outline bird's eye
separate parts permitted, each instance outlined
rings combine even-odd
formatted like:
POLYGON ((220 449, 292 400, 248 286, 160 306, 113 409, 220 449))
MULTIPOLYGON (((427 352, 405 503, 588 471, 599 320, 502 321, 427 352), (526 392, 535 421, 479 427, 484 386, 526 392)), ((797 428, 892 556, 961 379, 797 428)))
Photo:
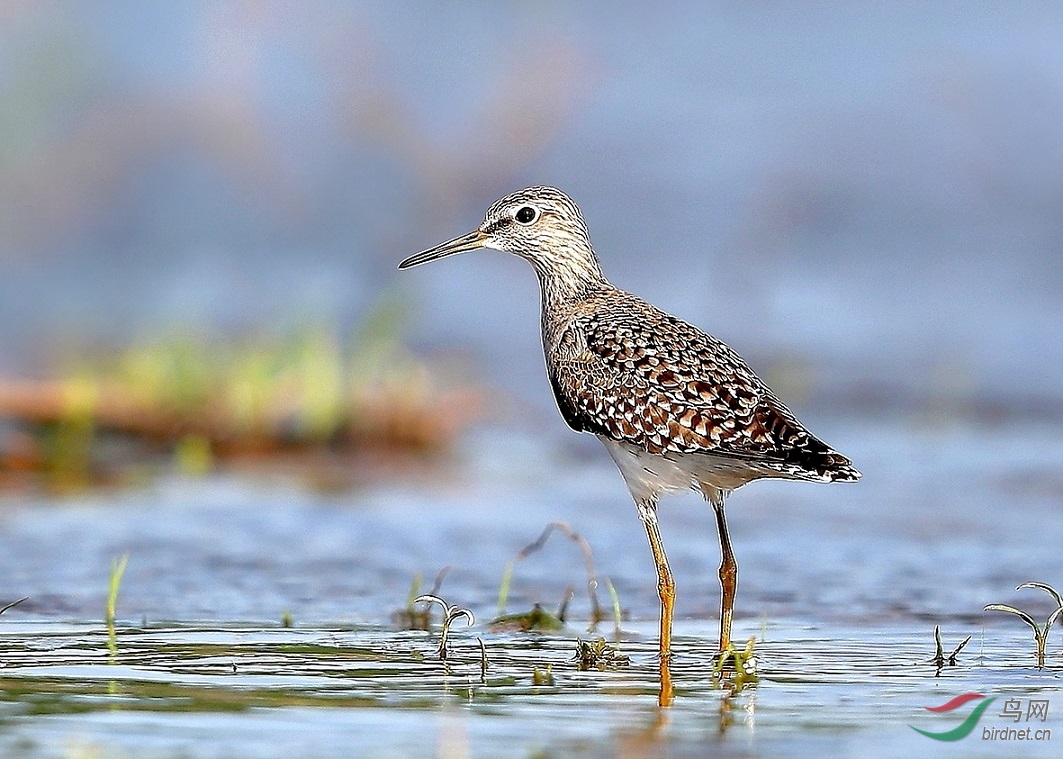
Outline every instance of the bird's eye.
POLYGON ((515 213, 515 218, 519 223, 527 225, 532 223, 539 217, 539 213, 538 209, 532 206, 523 206, 515 213))

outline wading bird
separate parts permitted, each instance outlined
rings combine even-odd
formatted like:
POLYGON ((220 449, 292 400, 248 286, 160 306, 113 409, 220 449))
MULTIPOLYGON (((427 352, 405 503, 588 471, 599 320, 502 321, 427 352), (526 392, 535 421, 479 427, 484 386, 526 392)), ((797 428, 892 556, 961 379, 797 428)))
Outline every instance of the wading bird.
POLYGON ((856 480, 861 476, 848 459, 811 434, 735 351, 717 339, 610 284, 603 275, 582 214, 572 200, 557 188, 538 186, 515 192, 494 203, 477 229, 405 259, 398 268, 405 269, 458 253, 484 248, 515 254, 531 263, 538 277, 541 293, 541 329, 547 369, 558 408, 571 429, 596 435, 614 460, 632 496, 649 541, 657 572, 660 603, 661 706, 672 702, 669 660, 675 587, 658 527, 657 504, 663 492, 698 489, 714 509, 722 555, 719 573, 722 590, 719 645, 722 653, 728 651, 738 572, 725 520, 724 501, 733 490, 755 479, 776 478, 826 482, 856 480))

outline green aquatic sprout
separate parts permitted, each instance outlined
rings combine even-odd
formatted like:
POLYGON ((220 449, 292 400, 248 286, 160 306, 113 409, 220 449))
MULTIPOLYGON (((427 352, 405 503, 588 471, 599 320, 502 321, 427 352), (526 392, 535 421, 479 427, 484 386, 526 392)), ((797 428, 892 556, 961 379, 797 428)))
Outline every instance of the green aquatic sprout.
POLYGON ((8 610, 20 604, 28 599, 28 597, 24 597, 0 607, 0 614, 2 614, 8 610))
POLYGON ((614 636, 618 644, 621 637, 621 622, 622 612, 618 594, 611 580, 607 577, 605 581, 607 589, 610 595, 614 622, 614 636))
POLYGON ((520 550, 514 559, 507 564, 503 574, 498 597, 498 618, 503 618, 515 564, 543 547, 551 534, 555 531, 560 532, 578 545, 583 556, 587 580, 586 585, 591 606, 591 621, 593 626, 605 618, 597 596, 598 581, 592 551, 588 542, 565 522, 549 522, 537 539, 520 550))
POLYGON ((564 623, 560 618, 547 611, 539 604, 535 604, 532 609, 527 612, 500 616, 490 622, 489 628, 493 631, 548 632, 556 632, 564 629, 564 623))
MULTIPOLYGON (((428 630, 430 623, 430 606, 420 610, 416 607, 423 577, 421 573, 417 572, 412 579, 405 606, 392 614, 392 618, 398 627, 403 630, 428 630)), ((439 572, 436 577, 432 588, 427 595, 437 597, 443 581, 451 569, 451 565, 446 565, 439 572)))
POLYGON ((109 586, 106 607, 106 613, 105 620, 108 627, 113 629, 115 621, 116 607, 118 595, 123 575, 128 562, 128 553, 119 558, 112 558, 110 567, 109 586))
POLYGON ((438 658, 445 663, 447 656, 447 646, 451 625, 459 618, 464 617, 469 627, 475 624, 474 614, 469 609, 461 608, 450 604, 435 595, 425 594, 415 599, 415 603, 425 602, 439 604, 443 610, 443 618, 438 653, 438 658))
POLYGON ((128 553, 120 558, 112 557, 111 562, 108 593, 105 614, 105 621, 108 637, 108 647, 112 662, 117 658, 117 638, 115 624, 115 620, 117 600, 122 578, 128 562, 128 553))
POLYGON ((1027 588, 1034 588, 1043 590, 1049 594, 1057 604, 1057 608, 1049 615, 1043 628, 1038 625, 1029 614, 1013 606, 1002 604, 989 604, 984 607, 984 611, 1000 611, 1016 615, 1032 628, 1035 638, 1037 657, 1037 668, 1043 668, 1045 663, 1045 649, 1048 636, 1052 626, 1063 612, 1063 597, 1052 587, 1046 584, 1037 582, 1025 582, 1016 587, 1016 590, 1027 588))
POLYGON ((1027 588, 1041 589, 1051 596, 1058 607, 1063 607, 1063 596, 1051 586, 1044 583, 1036 582, 1024 582, 1017 587, 1016 590, 1027 588))
POLYGON ((581 671, 614 669, 628 665, 630 661, 629 657, 620 653, 617 646, 608 644, 604 638, 598 638, 592 641, 576 640, 576 653, 574 659, 577 663, 577 668, 581 671))
POLYGON ((487 684, 487 680, 488 660, 485 643, 481 637, 478 637, 477 640, 480 648, 481 656, 481 683, 485 685, 487 684))
POLYGON ((400 630, 428 630, 430 618, 429 607, 420 610, 416 608, 416 600, 420 594, 421 584, 423 578, 421 572, 416 572, 412 579, 405 606, 392 614, 392 619, 400 630))
POLYGON ((533 686, 552 686, 556 683, 552 671, 552 665, 548 665, 541 671, 537 666, 533 666, 532 677, 533 686))
POLYGON ((940 632, 940 626, 936 625, 934 631, 936 650, 935 656, 932 660, 935 664, 937 668, 937 675, 940 675, 942 669, 946 666, 956 666, 958 653, 970 642, 972 636, 970 635, 957 645, 949 655, 945 658, 940 632))
MULTIPOLYGON (((597 597, 598 584, 592 551, 588 542, 564 522, 550 522, 535 541, 521 549, 513 560, 506 563, 499 589, 496 618, 489 625, 494 631, 499 629, 542 632, 563 630, 569 601, 573 595, 571 587, 567 587, 558 613, 554 615, 544 610, 540 604, 536 604, 527 612, 512 614, 505 613, 509 592, 516 563, 543 547, 553 531, 560 532, 578 545, 583 556, 587 580, 586 586, 591 605, 591 630, 606 617, 597 597)), ((611 582, 606 577, 606 584, 611 596, 616 637, 619 641, 621 612, 619 599, 611 582)))
POLYGON ((496 618, 502 618, 505 614, 507 600, 511 585, 515 562, 511 560, 506 564, 500 585, 497 603, 497 609, 496 618))
POLYGON ((574 591, 571 585, 566 587, 561 603, 560 603, 558 608, 557 617, 563 624, 565 622, 567 615, 569 605, 574 595, 574 591))

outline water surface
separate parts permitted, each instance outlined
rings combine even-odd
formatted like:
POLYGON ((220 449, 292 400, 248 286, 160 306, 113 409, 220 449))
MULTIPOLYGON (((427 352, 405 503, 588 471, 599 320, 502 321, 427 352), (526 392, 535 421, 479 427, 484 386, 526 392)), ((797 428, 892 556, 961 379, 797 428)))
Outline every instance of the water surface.
MULTIPOLYGON (((987 602, 1014 603, 1042 621, 1052 609, 1047 593, 1013 588, 1027 579, 1062 585, 1060 504, 1063 437, 1055 426, 1023 423, 926 428, 901 421, 866 419, 860 425, 827 418, 822 433, 859 462, 866 476, 857 486, 756 483, 733 495, 728 509, 741 574, 734 637, 756 636, 761 683, 732 695, 708 676, 716 626, 718 552, 707 507, 693 494, 662 503, 662 530, 678 583, 675 708, 662 717, 655 706, 656 594, 648 547, 622 483, 595 441, 539 439, 484 429, 469 436, 446 476, 425 475, 348 494, 317 494, 293 482, 246 478, 165 481, 143 489, 57 500, 7 497, 1 511, 0 568, 7 596, 31 598, 0 618, 0 745, 12 756, 67 756, 80 750, 127 756, 273 756, 279 745, 294 756, 400 755, 609 756, 854 752, 877 757, 939 748, 907 725, 942 731, 961 721, 924 711, 964 691, 1026 699, 1055 694, 1063 671, 1058 632, 1049 640, 1047 669, 1034 668, 1033 635, 1016 617, 980 611, 987 602), (574 589, 568 630, 541 636, 489 631, 505 566, 549 521, 563 519, 588 540, 594 552, 603 604, 605 578, 614 584, 624 612, 618 646, 631 665, 607 672, 578 672, 573 661, 576 637, 615 636, 611 619, 588 632, 583 560, 576 546, 559 535, 515 567, 507 610, 557 606, 569 585, 574 589), (413 576, 421 572, 425 591, 441 567, 451 567, 438 594, 476 613, 476 627, 454 627, 448 669, 436 659, 438 632, 396 630, 392 614, 404 606, 413 576), (114 652, 102 621, 110 558, 130 555, 119 599, 114 652), (941 625, 946 652, 971 634, 957 666, 935 674, 933 626, 941 625), (534 672, 550 666, 554 684, 534 685, 534 672), (477 637, 483 640, 490 666, 483 682, 477 637)), ((964 748, 971 755, 1000 756, 1001 747, 970 736, 964 748)), ((983 725, 1004 725, 991 704, 983 725)))

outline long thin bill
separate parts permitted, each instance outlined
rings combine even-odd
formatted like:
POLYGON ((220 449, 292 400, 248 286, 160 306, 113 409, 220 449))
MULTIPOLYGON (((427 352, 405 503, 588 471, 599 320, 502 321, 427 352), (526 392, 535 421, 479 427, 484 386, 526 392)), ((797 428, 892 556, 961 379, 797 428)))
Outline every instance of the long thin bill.
POLYGON ((488 236, 478 229, 474 231, 440 244, 434 247, 411 256, 403 261, 398 266, 399 270, 406 269, 436 260, 454 254, 470 251, 484 247, 488 236))

